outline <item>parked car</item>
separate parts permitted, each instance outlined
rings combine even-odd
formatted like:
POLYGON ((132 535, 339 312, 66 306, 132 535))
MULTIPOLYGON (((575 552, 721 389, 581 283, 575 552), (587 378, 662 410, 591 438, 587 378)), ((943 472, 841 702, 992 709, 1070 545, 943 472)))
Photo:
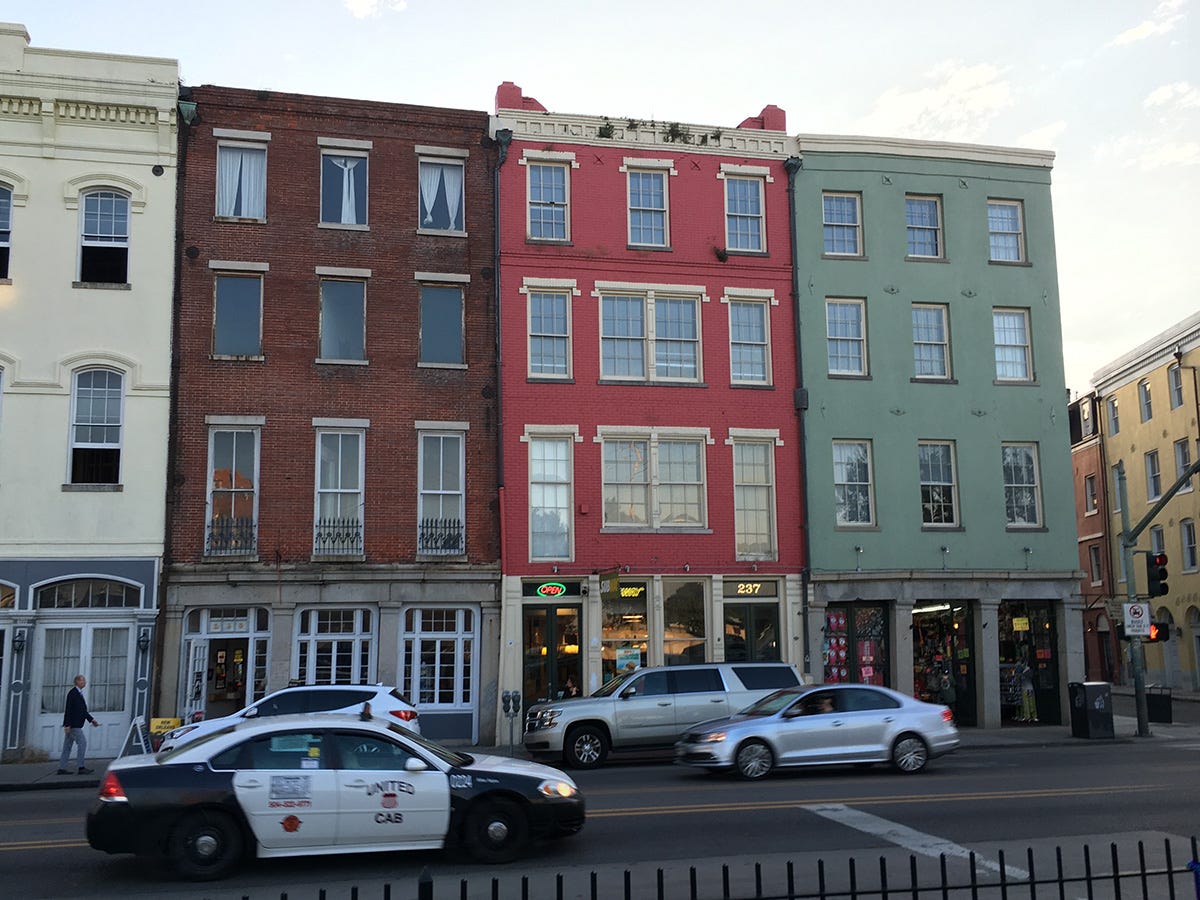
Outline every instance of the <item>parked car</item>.
POLYGON ((529 761, 495 756, 476 756, 450 750, 397 724, 345 715, 292 715, 240 721, 171 751, 119 758, 109 765, 85 827, 90 846, 103 852, 166 856, 182 876, 203 881, 225 875, 245 856, 274 857, 438 848, 461 844, 478 860, 489 863, 507 862, 524 853, 533 837, 563 837, 579 832, 585 821, 585 801, 573 780, 558 770, 529 761))
POLYGON ((780 688, 801 685, 804 678, 794 665, 783 663, 710 663, 704 664, 642 668, 616 676, 587 698, 566 698, 533 705, 527 710, 523 743, 526 750, 535 758, 560 759, 573 768, 590 769, 602 765, 610 752, 672 747, 681 733, 702 720, 729 714, 780 688))
POLYGON ((166 733, 158 749, 162 751, 176 748, 242 720, 298 713, 362 713, 364 703, 370 704, 370 713, 401 725, 415 732, 420 733, 417 709, 406 701, 398 688, 384 685, 302 685, 284 688, 269 695, 234 714, 185 724, 166 733))
POLYGON ((959 746, 959 735, 949 707, 921 701, 887 688, 854 684, 837 684, 784 689, 770 694, 737 714, 703 722, 687 730, 676 746, 676 762, 684 765, 734 772, 747 780, 762 778, 777 768, 833 764, 871 764, 890 761, 898 771, 911 774, 923 770, 930 759, 952 752, 959 746))

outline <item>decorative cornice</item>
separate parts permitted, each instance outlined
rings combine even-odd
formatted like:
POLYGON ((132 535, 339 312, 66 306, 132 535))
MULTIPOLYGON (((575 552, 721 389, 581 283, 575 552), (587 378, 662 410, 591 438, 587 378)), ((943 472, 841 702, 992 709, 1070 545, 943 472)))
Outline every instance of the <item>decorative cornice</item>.
POLYGON ((801 134, 796 137, 799 154, 814 153, 864 154, 963 160, 964 161, 1052 168, 1055 156, 1051 151, 974 144, 881 137, 801 134))
POLYGON ((55 120, 72 124, 87 123, 156 129, 161 124, 174 124, 175 111, 140 105, 106 103, 66 100, 45 100, 35 97, 9 96, 0 95, 0 116, 16 118, 40 119, 47 114, 52 114, 55 120))

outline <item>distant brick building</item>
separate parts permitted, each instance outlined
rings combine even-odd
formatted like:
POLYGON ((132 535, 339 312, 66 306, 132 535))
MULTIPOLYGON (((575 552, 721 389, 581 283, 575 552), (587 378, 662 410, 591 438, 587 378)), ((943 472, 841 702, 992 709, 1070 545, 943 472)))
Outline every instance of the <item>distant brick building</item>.
POLYGON ((568 678, 588 693, 628 666, 712 660, 801 659, 802 556, 801 435, 795 409, 796 362, 786 159, 791 155, 783 111, 771 106, 733 128, 550 113, 510 82, 498 89, 494 133, 508 147, 499 178, 501 270, 503 599, 501 688, 520 690, 527 704, 569 690, 568 678))
POLYGON ((493 168, 495 155, 483 113, 202 86, 184 94, 193 122, 182 130, 175 383, 164 648, 159 698, 160 715, 224 714, 289 683, 393 683, 420 708, 423 730, 434 737, 489 738, 497 640, 496 411, 493 168))

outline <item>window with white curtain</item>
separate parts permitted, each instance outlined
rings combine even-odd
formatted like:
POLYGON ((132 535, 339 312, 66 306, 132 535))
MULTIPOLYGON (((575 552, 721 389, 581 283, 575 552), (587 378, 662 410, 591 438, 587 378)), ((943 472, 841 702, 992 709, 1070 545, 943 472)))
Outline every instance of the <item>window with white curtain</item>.
POLYGON ((216 216, 226 218, 265 219, 265 204, 267 156, 266 147, 248 144, 223 144, 218 144, 217 163, 217 193, 216 216))
POLYGON ((321 155, 321 197, 320 222, 325 224, 366 226, 367 222, 367 187, 368 159, 366 153, 326 152, 321 155))
POLYGON ((464 203, 464 166, 461 161, 445 159, 423 159, 419 160, 419 230, 461 233, 465 232, 464 203))

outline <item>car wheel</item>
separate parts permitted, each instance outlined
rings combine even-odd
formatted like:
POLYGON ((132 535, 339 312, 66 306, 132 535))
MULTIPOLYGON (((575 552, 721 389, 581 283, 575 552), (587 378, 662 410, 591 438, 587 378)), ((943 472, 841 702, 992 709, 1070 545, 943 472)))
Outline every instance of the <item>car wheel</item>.
POLYGON ((237 822, 227 814, 213 809, 191 813, 182 819, 171 832, 168 854, 176 870, 181 876, 194 880, 209 880, 223 877, 241 860, 244 845, 243 834, 237 822))
POLYGON ((468 851, 476 860, 486 863, 503 863, 512 861, 522 853, 529 841, 529 823, 525 811, 513 801, 498 798, 479 802, 468 814, 465 825, 464 843, 468 851))
POLYGON ((583 769, 594 769, 603 764, 608 754, 608 742, 603 732, 595 726, 580 726, 569 733, 564 749, 564 759, 572 768, 583 769))
POLYGON ((923 739, 916 735, 911 733, 902 735, 896 740, 892 750, 892 762, 895 768, 901 772, 908 774, 913 774, 921 771, 926 766, 929 757, 927 747, 923 739))
POLYGON ((735 770, 742 779, 755 780, 766 776, 774 766, 774 758, 771 749, 763 742, 756 740, 744 742, 737 750, 735 758, 735 770))

